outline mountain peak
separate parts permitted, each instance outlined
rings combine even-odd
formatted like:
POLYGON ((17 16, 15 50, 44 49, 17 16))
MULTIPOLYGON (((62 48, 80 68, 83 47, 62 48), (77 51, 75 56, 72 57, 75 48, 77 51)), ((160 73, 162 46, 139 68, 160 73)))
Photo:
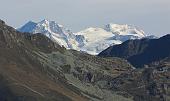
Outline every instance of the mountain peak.
POLYGON ((37 23, 36 23, 32 21, 28 21, 25 25, 18 29, 16 30, 19 30, 21 32, 32 32, 35 27, 36 27, 37 23))
POLYGON ((45 19, 44 19, 38 23, 44 24, 42 23, 48 24, 49 22, 49 20, 45 19))
POLYGON ((46 19, 43 19, 42 22, 49 22, 51 20, 46 19))
POLYGON ((111 31, 121 29, 128 29, 129 27, 130 26, 126 24, 122 25, 124 24, 116 24, 110 23, 106 25, 105 25, 104 29, 108 31, 111 31))
POLYGON ((46 27, 56 27, 63 28, 63 25, 59 24, 55 21, 47 20, 49 19, 45 19, 41 21, 37 24, 42 25, 46 27))
POLYGON ((53 41, 66 48, 71 48, 75 46, 75 47, 78 45, 74 45, 78 43, 77 42, 74 34, 69 30, 65 28, 61 25, 54 21, 50 21, 50 20, 45 19, 35 24, 30 23, 32 24, 31 25, 28 23, 24 25, 24 26, 19 29, 18 30, 22 32, 29 32, 34 34, 37 33, 41 33, 48 37, 49 38, 53 41))
POLYGON ((140 30, 138 27, 130 25, 124 24, 125 25, 121 24, 117 24, 109 23, 111 24, 107 24, 104 28, 106 31, 111 32, 118 35, 132 35, 137 36, 141 38, 146 36, 143 30, 140 30))
MULTIPOLYGON (((125 41, 131 39, 139 39, 145 37, 145 33, 141 30, 136 27, 125 24, 124 25, 116 24, 111 23, 106 25, 105 28, 95 27, 90 27, 86 29, 76 33, 72 33, 72 32, 61 25, 54 21, 49 21, 51 20, 44 19, 36 24, 36 26, 31 26, 31 29, 33 28, 33 30, 20 30, 18 31, 24 31, 34 33, 42 33, 48 37, 52 40, 65 47, 65 48, 79 50, 87 52, 87 53, 95 55, 99 53, 110 46, 117 44, 120 44, 125 41)), ((28 28, 29 29, 29 25, 28 28)))

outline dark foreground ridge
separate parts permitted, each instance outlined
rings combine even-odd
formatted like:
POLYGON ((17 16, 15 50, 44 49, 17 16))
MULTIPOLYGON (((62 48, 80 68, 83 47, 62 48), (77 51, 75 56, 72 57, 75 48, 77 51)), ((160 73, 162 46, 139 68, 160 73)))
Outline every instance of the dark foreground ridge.
POLYGON ((136 69, 125 60, 118 58, 103 58, 89 55, 84 53, 66 49, 53 42, 42 34, 21 33, 17 31, 13 28, 7 25, 2 21, 0 21, 0 101, 114 101, 112 100, 119 101, 168 101, 170 98, 170 82, 169 63, 170 63, 168 58, 160 63, 151 67, 145 68, 138 70, 136 69))
POLYGON ((170 56, 170 35, 166 35, 158 39, 148 39, 134 40, 130 40, 123 43, 123 44, 110 47, 99 54, 99 56, 106 57, 118 57, 127 59, 130 63, 136 67, 142 67, 147 64, 147 65, 155 62, 159 62, 164 59, 170 56))

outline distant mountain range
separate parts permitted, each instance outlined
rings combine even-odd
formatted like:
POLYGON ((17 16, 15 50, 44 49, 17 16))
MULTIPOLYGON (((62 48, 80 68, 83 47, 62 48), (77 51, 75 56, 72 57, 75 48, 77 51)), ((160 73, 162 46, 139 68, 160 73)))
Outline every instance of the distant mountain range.
POLYGON ((96 55, 102 51, 110 46, 118 44, 120 44, 125 41, 131 39, 139 39, 147 37, 150 38, 155 38, 155 36, 146 36, 146 34, 140 29, 134 26, 128 25, 111 24, 107 24, 104 28, 95 28, 91 27, 79 32, 75 33, 74 33, 63 26, 59 24, 54 21, 44 20, 41 21, 37 23, 30 21, 20 28, 18 28, 18 31, 22 32, 37 33, 42 33, 48 37, 55 42, 62 46, 63 46, 68 49, 72 49, 86 52, 93 55, 96 55))
POLYGON ((127 59, 130 63, 136 67, 142 67, 146 64, 150 64, 154 62, 158 62, 170 56, 170 35, 166 35, 158 39, 144 39, 138 40, 140 39, 133 40, 129 40, 119 45, 112 46, 103 51, 99 54, 99 56, 106 57, 118 57, 127 59))

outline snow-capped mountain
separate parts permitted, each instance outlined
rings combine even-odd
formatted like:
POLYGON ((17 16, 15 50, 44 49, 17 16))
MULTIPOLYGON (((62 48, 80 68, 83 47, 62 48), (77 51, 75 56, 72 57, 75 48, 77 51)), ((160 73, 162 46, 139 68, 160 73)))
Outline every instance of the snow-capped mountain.
POLYGON ((84 46, 80 47, 82 51, 84 51, 90 54, 97 54, 101 52, 103 50, 107 48, 112 45, 116 44, 120 44, 123 43, 119 40, 115 40, 115 38, 114 40, 115 34, 110 33, 112 32, 107 32, 107 31, 101 28, 90 28, 86 29, 75 34, 78 35, 84 36, 85 40, 84 46))
POLYGON ((145 35, 144 31, 134 26, 130 25, 125 25, 113 24, 110 24, 106 25, 104 29, 109 32, 111 32, 115 35, 115 39, 119 40, 123 42, 130 39, 139 39, 145 37, 145 35))
POLYGON ((131 39, 139 39, 145 37, 145 35, 144 31, 141 30, 136 28, 136 27, 128 25, 109 24, 102 28, 89 28, 84 30, 77 33, 75 34, 77 35, 81 35, 85 37, 86 41, 85 45, 82 48, 81 46, 81 50, 86 51, 88 53, 93 54, 97 54, 101 52, 103 50, 107 48, 112 45, 119 44, 120 44, 125 41, 131 39))
POLYGON ((30 21, 22 27, 18 29, 19 31, 24 32, 29 32, 34 34, 37 33, 41 33, 45 35, 55 42, 56 42, 60 45, 66 47, 64 48, 73 49, 77 49, 78 44, 79 46, 79 41, 78 43, 77 39, 76 35, 75 35, 69 30, 65 28, 61 25, 55 22, 56 21, 51 21, 44 19, 46 20, 43 20, 37 23, 30 21))
POLYGON ((55 42, 59 43, 58 44, 63 46, 68 49, 73 49, 86 52, 90 54, 95 55, 99 53, 105 49, 111 46, 111 45, 120 44, 125 41, 131 39, 138 39, 146 37, 144 31, 143 31, 138 28, 134 26, 127 25, 109 24, 107 25, 103 28, 93 28, 91 27, 79 32, 75 33, 74 33, 69 30, 65 28, 61 25, 55 22, 55 21, 44 20, 37 23, 30 21, 22 27, 18 29, 19 31, 23 32, 38 33, 42 33, 48 37, 55 42))

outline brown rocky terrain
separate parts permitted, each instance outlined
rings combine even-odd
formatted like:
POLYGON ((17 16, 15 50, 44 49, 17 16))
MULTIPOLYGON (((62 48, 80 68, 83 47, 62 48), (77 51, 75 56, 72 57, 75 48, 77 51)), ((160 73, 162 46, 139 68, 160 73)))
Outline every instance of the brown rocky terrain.
MULTIPOLYGON (((80 53, 72 50, 68 51, 64 48, 54 43, 49 39, 41 34, 36 34, 32 35, 28 33, 21 33, 17 31, 11 27, 6 25, 4 21, 0 21, 0 82, 0 101, 61 101, 71 101, 69 100, 78 101, 85 101, 89 100, 93 97, 97 99, 103 92, 101 91, 98 95, 94 93, 100 91, 100 88, 95 88, 95 86, 91 83, 98 80, 106 78, 102 76, 102 72, 107 72, 106 76, 116 76, 127 70, 131 70, 132 66, 124 60, 116 59, 118 58, 112 59, 106 59, 100 58, 93 56, 88 55, 84 53, 80 53), (117 70, 120 66, 125 67, 121 71, 117 70), (94 92, 90 92, 91 88, 94 88, 94 92), (112 73, 115 69, 117 72, 112 75, 112 73), (102 77, 97 77, 98 74, 102 77), (94 74, 96 76, 94 79, 94 74), (82 85, 85 83, 85 86, 82 85)), ((105 99, 105 95, 101 99, 105 99)))
POLYGON ((11 27, 6 25, 4 21, 0 21, 0 101, 168 101, 170 95, 169 64, 169 59, 166 59, 160 63, 154 64, 150 67, 141 69, 136 69, 130 64, 126 60, 114 57, 115 58, 104 58, 96 56, 92 56, 82 52, 78 52, 74 50, 67 50, 64 48, 53 42, 42 34, 37 34, 21 33, 17 31, 11 27))

